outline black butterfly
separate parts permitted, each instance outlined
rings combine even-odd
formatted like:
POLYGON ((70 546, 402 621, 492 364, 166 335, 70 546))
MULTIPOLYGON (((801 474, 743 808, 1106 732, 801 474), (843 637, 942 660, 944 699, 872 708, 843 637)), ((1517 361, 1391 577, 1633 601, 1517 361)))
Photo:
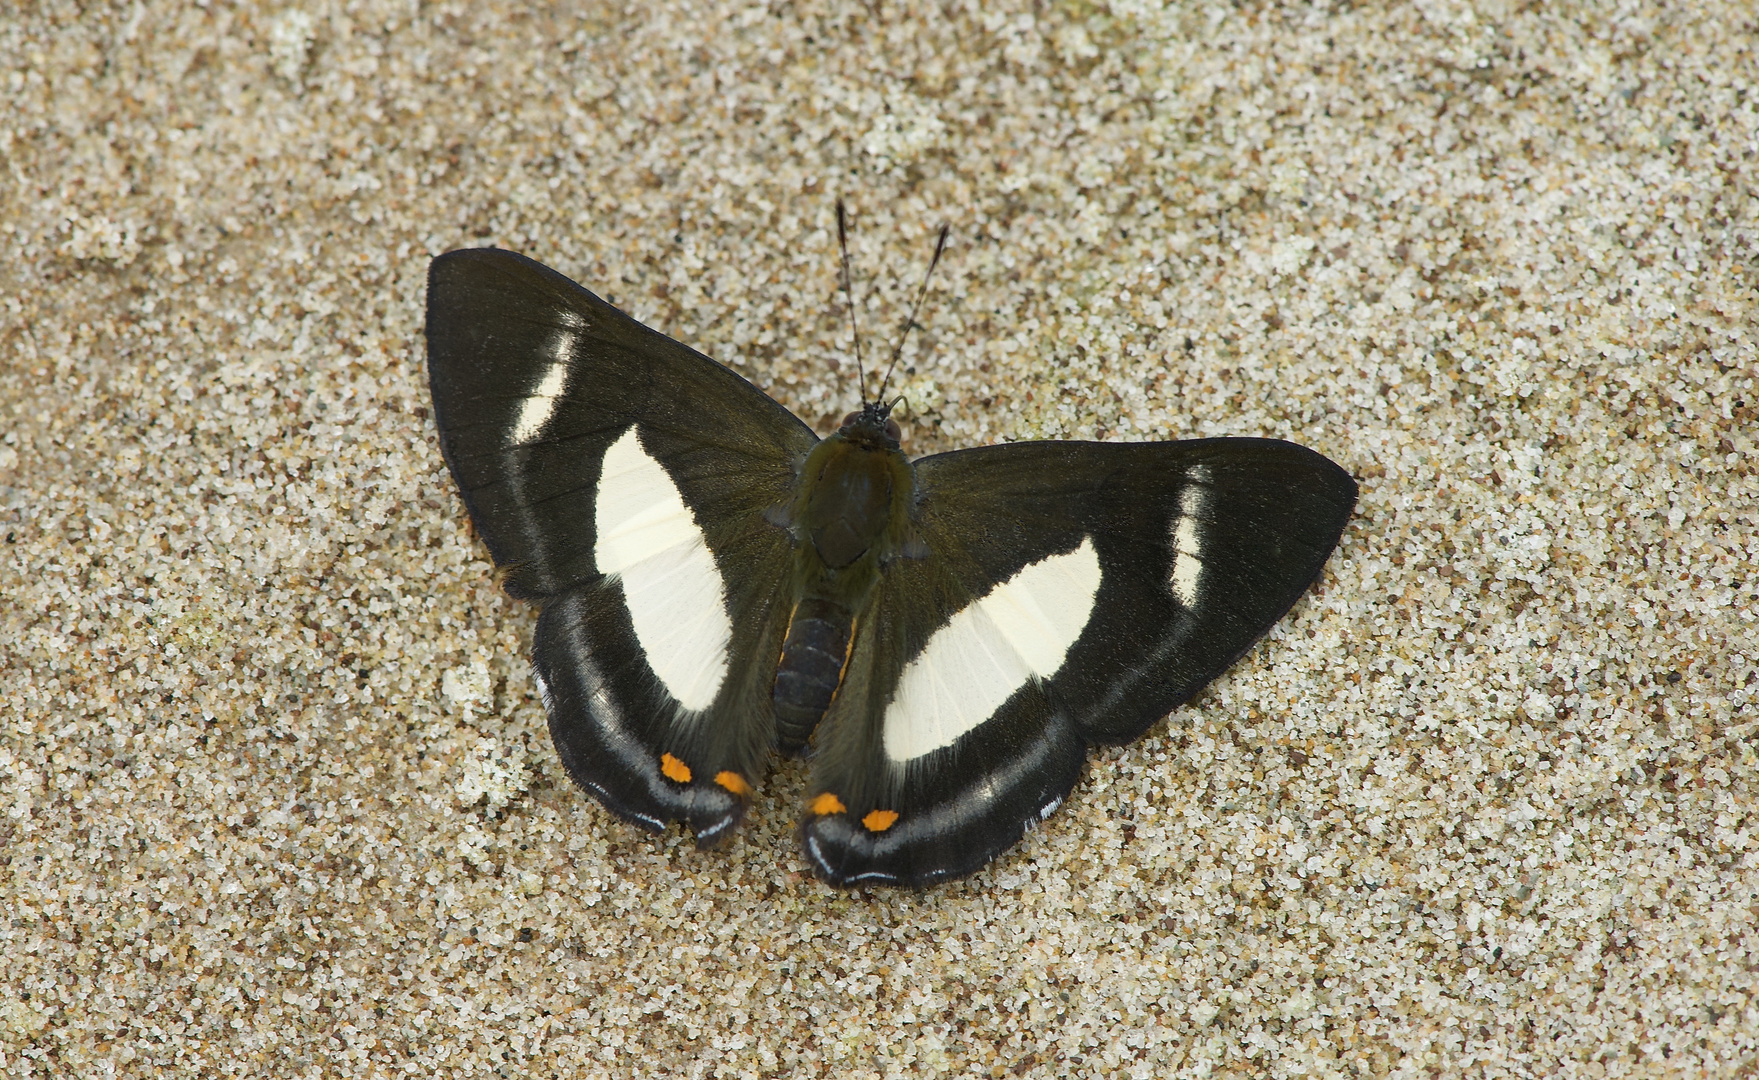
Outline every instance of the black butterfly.
POLYGON ((541 604, 532 657, 558 753, 572 777, 618 816, 654 831, 684 820, 707 848, 734 830, 771 752, 812 750, 811 799, 798 835, 812 870, 830 884, 929 883, 973 873, 1052 812, 1076 783, 1090 744, 1130 741, 1229 666, 1293 604, 1320 572, 1353 509, 1357 484, 1324 456, 1288 442, 1237 437, 1160 443, 1025 442, 906 459, 888 405, 869 400, 826 440, 736 373, 637 322, 560 274, 513 252, 477 248, 440 255, 430 268, 426 332, 435 418, 445 458, 510 595, 541 604))

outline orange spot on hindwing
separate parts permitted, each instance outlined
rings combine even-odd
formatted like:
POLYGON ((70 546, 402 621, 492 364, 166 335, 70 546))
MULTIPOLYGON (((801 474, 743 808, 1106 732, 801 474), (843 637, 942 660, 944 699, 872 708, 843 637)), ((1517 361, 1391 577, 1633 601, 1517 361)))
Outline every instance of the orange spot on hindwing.
POLYGON ((873 810, 862 818, 862 823, 871 832, 882 832, 888 829, 897 821, 900 816, 898 812, 889 810, 873 810))
POLYGON ((668 752, 661 755, 660 764, 662 774, 674 781, 682 784, 691 782, 692 776, 692 770, 682 761, 668 752))
POLYGON ((715 783, 737 796, 742 798, 750 793, 751 787, 741 775, 733 771, 723 770, 715 775, 715 783))
POLYGON ((811 811, 815 814, 821 816, 846 812, 846 808, 839 798, 831 793, 827 792, 819 795, 814 799, 811 805, 811 811))

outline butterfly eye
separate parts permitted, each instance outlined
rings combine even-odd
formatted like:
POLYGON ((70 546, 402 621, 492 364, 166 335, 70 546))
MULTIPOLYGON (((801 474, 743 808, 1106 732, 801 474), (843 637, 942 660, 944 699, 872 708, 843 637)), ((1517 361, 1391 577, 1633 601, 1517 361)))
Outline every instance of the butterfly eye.
POLYGON ((861 414, 858 412, 851 412, 844 417, 840 423, 840 427, 847 427, 853 424, 859 419, 861 414))
POLYGON ((901 429, 895 420, 888 418, 886 422, 886 432, 888 437, 895 442, 901 441, 901 429))

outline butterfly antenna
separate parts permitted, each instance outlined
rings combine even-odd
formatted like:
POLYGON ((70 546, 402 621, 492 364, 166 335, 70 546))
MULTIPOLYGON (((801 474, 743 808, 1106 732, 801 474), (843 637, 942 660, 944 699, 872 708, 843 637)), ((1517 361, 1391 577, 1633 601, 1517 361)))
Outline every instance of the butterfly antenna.
POLYGON ((841 261, 841 282, 847 301, 852 333, 854 354, 857 367, 858 383, 861 404, 866 405, 865 380, 861 357, 861 342, 857 320, 856 304, 853 296, 851 266, 847 243, 846 209, 843 200, 839 198, 836 204, 838 238, 841 261))
POLYGON ((916 326, 916 316, 925 298, 931 277, 942 255, 949 236, 949 225, 943 224, 940 229, 933 255, 921 282, 918 294, 907 318, 900 329, 900 335, 881 383, 877 397, 883 397, 891 375, 899 359, 911 329, 916 326))

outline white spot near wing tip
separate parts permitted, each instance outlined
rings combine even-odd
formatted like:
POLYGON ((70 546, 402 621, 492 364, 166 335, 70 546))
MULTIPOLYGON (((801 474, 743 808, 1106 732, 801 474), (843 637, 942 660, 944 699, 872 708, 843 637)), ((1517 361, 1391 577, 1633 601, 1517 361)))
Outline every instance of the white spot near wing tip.
POLYGON ((1198 597, 1198 585, 1202 571, 1202 563, 1197 557, 1180 551, 1176 556, 1171 581, 1173 592, 1180 604, 1187 609, 1196 608, 1198 597))
POLYGON ((540 672, 534 667, 532 671, 533 678, 538 688, 541 700, 547 712, 554 712, 554 699, 550 688, 540 672))
POLYGON ((932 635, 920 653, 906 665, 885 715, 883 741, 888 758, 904 763, 951 744, 989 718, 1027 681, 1052 677, 1087 624, 1101 583, 1101 567, 1090 537, 1084 537, 1076 551, 1050 556, 1026 567, 959 612, 932 635))
POLYGON ((1208 484, 1211 477, 1209 466, 1201 463, 1186 472, 1187 485, 1180 491, 1178 514, 1172 525, 1173 566, 1171 576, 1172 592, 1182 606, 1194 609, 1199 597, 1198 588, 1203 569, 1203 544, 1200 529, 1209 498, 1208 484))
POLYGON ((565 395, 570 368, 568 364, 571 335, 559 331, 553 338, 550 349, 552 360, 537 385, 530 390, 522 402, 511 437, 512 445, 522 445, 540 437, 565 395))
POLYGON ((712 704, 727 673, 732 629, 727 609, 725 587, 701 529, 665 468, 645 451, 633 425, 605 453, 595 500, 596 543, 595 558, 599 571, 620 580, 638 643, 649 666, 686 709, 701 710, 712 704))

